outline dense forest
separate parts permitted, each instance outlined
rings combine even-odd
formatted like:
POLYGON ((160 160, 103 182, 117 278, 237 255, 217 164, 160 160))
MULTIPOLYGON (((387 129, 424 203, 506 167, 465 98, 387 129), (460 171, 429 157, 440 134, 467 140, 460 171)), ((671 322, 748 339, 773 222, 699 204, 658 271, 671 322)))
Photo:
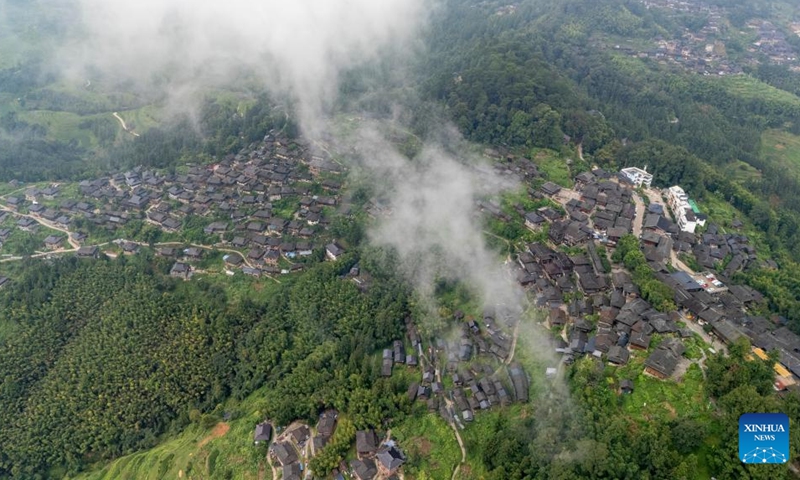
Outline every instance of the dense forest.
POLYGON ((382 419, 400 415, 407 407, 406 386, 378 379, 371 352, 399 336, 409 309, 405 288, 388 276, 364 295, 350 282, 341 282, 337 276, 357 259, 315 267, 296 281, 275 286, 261 302, 229 302, 223 289, 205 282, 178 283, 161 275, 159 263, 145 257, 85 263, 72 259, 27 264, 23 277, 1 293, 0 323, 14 326, 14 335, 2 340, 0 367, 4 377, 0 394, 0 420, 5 426, 0 434, 0 477, 10 474, 17 478, 58 477, 96 461, 115 457, 155 445, 164 432, 176 432, 229 397, 243 398, 262 386, 269 386, 268 415, 284 424, 296 418, 314 419, 322 407, 334 407, 350 413, 356 427, 379 426, 382 419))

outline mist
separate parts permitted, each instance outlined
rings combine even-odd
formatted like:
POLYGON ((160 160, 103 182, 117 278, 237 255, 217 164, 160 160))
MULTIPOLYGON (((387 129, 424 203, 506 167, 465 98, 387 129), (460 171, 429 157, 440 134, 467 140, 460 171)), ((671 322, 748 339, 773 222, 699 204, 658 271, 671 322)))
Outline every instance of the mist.
POLYGON ((318 133, 324 111, 336 98, 339 78, 342 72, 373 60, 396 45, 411 47, 413 38, 426 23, 427 0, 142 0, 134 2, 119 0, 75 0, 81 20, 74 28, 70 40, 53 59, 61 71, 78 80, 84 80, 97 71, 113 81, 132 81, 137 87, 155 89, 166 95, 176 107, 190 107, 191 94, 206 88, 227 86, 245 77, 254 77, 260 85, 274 93, 288 96, 295 101, 300 122, 308 133, 318 133))
MULTIPOLYGON (((291 103, 303 134, 312 139, 332 134, 329 119, 338 98, 340 77, 356 68, 390 58, 399 73, 424 47, 420 44, 432 11, 438 6, 435 0, 228 0, 223 2, 212 0, 71 0, 77 3, 80 20, 53 62, 62 72, 81 81, 96 73, 110 79, 161 92, 176 109, 192 110, 194 94, 208 88, 229 86, 246 79, 266 91, 286 97, 291 103)), ((481 218, 476 212, 476 201, 520 187, 511 178, 499 176, 447 122, 441 122, 412 160, 401 154, 376 124, 364 121, 358 134, 332 140, 346 150, 359 152, 359 165, 383 188, 382 194, 390 199, 392 215, 377 222, 368 235, 371 243, 396 249, 402 262, 401 269, 413 283, 430 313, 435 315, 433 293, 437 278, 461 280, 471 287, 485 305, 504 306, 517 317, 528 307, 526 296, 496 252, 487 247, 481 218)), ((539 359, 544 355, 537 339, 532 353, 539 359)), ((401 122, 402 114, 386 120, 389 124, 401 122)), ((410 86, 414 79, 399 79, 410 86)))
MULTIPOLYGON (((286 97, 295 107, 295 114, 303 134, 312 139, 325 135, 341 151, 357 151, 356 165, 373 181, 381 196, 389 199, 391 215, 378 219, 367 234, 371 244, 395 249, 401 261, 400 269, 413 284, 427 315, 437 316, 434 294, 436 282, 442 278, 461 281, 471 287, 484 305, 502 306, 518 320, 529 307, 525 292, 516 282, 503 258, 488 246, 475 201, 521 187, 515 180, 499 175, 445 121, 429 136, 413 159, 401 154, 384 132, 387 123, 397 122, 401 115, 381 125, 364 121, 356 134, 336 139, 329 121, 339 93, 339 81, 346 72, 393 55, 398 59, 398 68, 424 47, 419 44, 435 0, 229 0, 224 2, 207 0, 75 0, 80 8, 81 22, 55 59, 55 65, 67 75, 81 82, 98 72, 108 79, 161 92, 175 108, 191 110, 194 95, 208 88, 222 87, 247 79, 267 91, 286 97)), ((554 367, 558 363, 542 329, 528 325, 519 328, 524 340, 517 345, 539 363, 554 367)), ((549 391, 561 398, 566 396, 564 384, 557 379, 549 391)), ((543 372, 528 372, 539 377, 543 372)))

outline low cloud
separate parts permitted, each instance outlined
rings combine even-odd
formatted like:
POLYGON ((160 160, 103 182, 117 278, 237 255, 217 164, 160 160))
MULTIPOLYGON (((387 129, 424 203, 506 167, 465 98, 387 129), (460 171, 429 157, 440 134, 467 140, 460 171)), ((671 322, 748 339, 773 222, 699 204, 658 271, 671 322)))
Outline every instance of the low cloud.
MULTIPOLYGON (((394 248, 402 259, 406 272, 423 294, 431 296, 437 278, 460 279, 477 289, 484 302, 519 305, 523 296, 508 274, 497 254, 488 248, 483 231, 483 220, 477 215, 476 202, 483 197, 493 196, 518 186, 514 181, 496 174, 490 166, 479 158, 466 153, 464 142, 457 138, 445 144, 426 144, 414 159, 404 157, 374 129, 366 128, 359 136, 356 142, 360 147, 363 164, 375 178, 383 196, 388 197, 391 214, 379 220, 370 237, 373 243, 394 248)), ((439 137, 455 137, 451 134, 439 137)))
POLYGON ((244 77, 254 78, 270 91, 289 95, 297 104, 303 125, 308 129, 315 127, 326 106, 335 101, 339 77, 342 72, 375 59, 386 49, 398 44, 410 46, 426 19, 426 0, 149 0, 76 0, 82 20, 75 25, 70 40, 55 58, 61 70, 83 80, 97 71, 111 79, 132 82, 137 86, 157 89, 169 95, 229 84, 244 77))
MULTIPOLYGON (((82 82, 97 73, 113 81, 164 94, 174 104, 188 106, 193 95, 209 87, 221 87, 244 80, 266 90, 288 97, 295 105, 301 129, 312 138, 328 132, 326 120, 338 97, 340 77, 346 72, 384 58, 387 52, 415 52, 435 0, 89 0, 74 0, 79 7, 81 21, 73 29, 70 41, 59 51, 55 61, 60 69, 82 82)), ((380 220, 370 233, 371 243, 396 249, 402 261, 402 267, 423 298, 432 301, 434 287, 438 278, 459 279, 474 288, 485 305, 504 305, 517 316, 526 305, 525 293, 513 279, 498 254, 487 246, 481 218, 476 214, 476 200, 519 187, 513 180, 499 175, 462 140, 453 127, 440 127, 412 160, 402 155, 376 125, 368 125, 355 135, 332 140, 358 152, 359 164, 382 190, 381 195, 389 199, 392 215, 380 220)), ((525 330, 534 359, 550 361, 545 337, 536 329, 525 330)))

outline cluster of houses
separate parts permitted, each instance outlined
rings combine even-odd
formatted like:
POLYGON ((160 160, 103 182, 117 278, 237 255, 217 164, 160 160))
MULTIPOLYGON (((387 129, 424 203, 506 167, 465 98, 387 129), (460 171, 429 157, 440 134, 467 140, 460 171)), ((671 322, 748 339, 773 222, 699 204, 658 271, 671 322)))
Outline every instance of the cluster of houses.
MULTIPOLYGON (((548 224, 548 239, 556 245, 581 246, 593 239, 600 239, 613 245, 624 235, 631 232, 635 210, 630 202, 632 191, 630 187, 611 180, 611 176, 605 171, 598 169, 593 172, 584 172, 579 177, 575 188, 581 198, 572 198, 562 204, 566 214, 552 207, 544 207, 532 212, 525 212, 525 226, 535 231, 548 224)), ((563 188, 551 182, 546 182, 533 195, 537 197, 545 196, 556 199, 563 188)))
POLYGON ((753 42, 748 51, 753 52, 757 52, 768 57, 772 63, 779 64, 796 64, 798 59, 797 54, 792 46, 787 40, 786 35, 771 22, 764 20, 753 20, 747 24, 748 28, 757 31, 758 38, 753 42))
MULTIPOLYGON (((463 422, 472 422, 476 412, 498 406, 507 406, 514 401, 527 402, 528 396, 529 380, 521 365, 514 364, 509 368, 504 367, 503 363, 511 353, 512 339, 495 320, 499 317, 505 327, 512 327, 520 315, 501 307, 495 308, 485 308, 481 323, 456 311, 455 319, 461 327, 460 337, 452 342, 436 338, 436 345, 427 348, 427 357, 432 364, 423 367, 421 380, 410 385, 408 391, 409 400, 425 401, 430 412, 438 412, 447 422, 454 422, 463 428, 463 422), (443 373, 451 376, 452 388, 446 389, 440 377, 443 373), (440 365, 439 373, 433 366, 440 365)), ((407 334, 412 346, 422 353, 421 341, 413 324, 407 323, 407 334)), ((384 357, 390 352, 386 350, 384 357)))
MULTIPOLYGON (((257 425, 254 432, 254 444, 269 444, 268 456, 279 465, 284 480, 301 480, 306 477, 304 462, 307 456, 303 452, 311 456, 318 454, 325 447, 332 437, 337 426, 338 412, 332 409, 321 413, 313 435, 311 429, 306 425, 299 423, 294 424, 281 434, 271 444, 272 426, 267 420, 257 425)), ((396 475, 407 459, 395 442, 389 439, 381 442, 374 430, 356 431, 355 457, 348 466, 344 462, 332 473, 334 478, 344 478, 342 473, 349 471, 353 478, 360 480, 372 480, 379 477, 386 480, 397 479, 396 475)))
MULTIPOLYGON (((729 259, 721 273, 730 280, 737 271, 764 266, 758 259, 755 247, 750 242, 748 236, 738 233, 721 233, 717 225, 711 223, 704 233, 698 237, 696 243, 689 243, 698 264, 709 269, 729 259)), ((775 264, 773 263, 769 266, 774 268, 775 264)))
POLYGON ((797 64, 797 55, 783 32, 771 22, 759 19, 753 19, 747 23, 747 28, 755 32, 755 40, 748 46, 743 59, 740 51, 735 61, 729 56, 726 48, 727 32, 726 18, 729 12, 726 8, 700 1, 672 0, 641 0, 648 9, 653 8, 681 15, 688 14, 707 19, 705 23, 697 32, 685 29, 678 39, 665 39, 660 36, 654 39, 655 47, 644 51, 638 49, 616 46, 633 56, 658 59, 704 75, 725 75, 742 73, 742 67, 746 64, 758 63, 762 57, 775 64, 797 64))
MULTIPOLYGON (((269 454, 280 466, 283 480, 302 480, 304 476, 303 452, 310 437, 310 430, 307 425, 299 424, 283 432, 269 448, 269 454)), ((269 435, 271 428, 268 423, 263 423, 256 427, 256 442, 260 443, 269 441, 269 435)))
POLYGON ((381 442, 374 430, 356 431, 356 450, 357 458, 350 462, 350 470, 357 480, 372 480, 379 476, 386 479, 395 479, 398 471, 407 459, 394 441, 388 440, 381 442))
MULTIPOLYGON (((625 271, 606 272, 597 249, 597 242, 613 248, 620 237, 632 231, 635 209, 631 200, 633 187, 650 183, 646 170, 630 169, 615 176, 597 169, 578 175, 574 189, 565 193, 561 187, 550 182, 544 183, 536 194, 558 199, 569 217, 550 206, 525 214, 525 225, 534 230, 549 224, 548 244, 536 242, 517 255, 517 278, 520 284, 535 293, 540 306, 549 309, 548 324, 559 333, 555 347, 568 363, 583 355, 590 355, 617 365, 627 365, 633 350, 649 351, 644 372, 661 379, 675 375, 685 350, 682 340, 692 336, 691 330, 678 327, 678 323, 692 318, 709 324, 712 332, 728 343, 741 335, 749 336, 753 345, 762 349, 776 348, 781 350, 779 385, 791 385, 793 380, 780 374, 800 369, 800 337, 786 334, 786 328, 777 329, 773 321, 748 316, 748 307, 763 301, 763 296, 748 286, 731 284, 732 276, 741 269, 769 266, 757 259, 755 250, 746 236, 739 233, 723 233, 717 225, 711 223, 701 235, 670 220, 664 205, 651 202, 642 221, 641 248, 657 279, 672 289, 679 311, 667 314, 657 311, 639 295, 639 290, 625 271), (673 252, 694 255, 698 264, 707 269, 705 273, 677 271, 670 268, 673 252), (565 247, 583 246, 583 253, 568 256, 565 247), (660 339, 655 349, 651 343, 653 338, 660 339)), ((678 186, 669 191, 676 212, 694 213, 695 209, 678 186)), ((460 354, 467 355, 472 344, 468 338, 462 338, 460 354)), ((695 214, 693 221, 702 226, 706 219, 695 214)))
MULTIPOLYGON (((5 200, 10 208, 33 217, 21 217, 16 226, 25 231, 36 231, 39 218, 59 228, 72 229, 75 217, 82 217, 90 230, 98 228, 114 231, 134 220, 144 221, 168 233, 176 233, 187 227, 187 217, 209 218, 203 230, 208 241, 239 251, 242 255, 231 255, 225 260, 228 268, 240 268, 249 275, 281 272, 277 267, 282 258, 286 269, 297 259, 312 255, 314 250, 325 248, 327 257, 334 259, 345 252, 343 248, 325 235, 334 213, 348 215, 348 205, 340 205, 341 167, 328 159, 314 155, 302 140, 291 140, 273 131, 261 142, 212 164, 189 167, 186 173, 168 174, 141 168, 103 178, 83 181, 78 185, 80 198, 60 200, 63 193, 56 184, 43 189, 32 187, 25 191, 24 197, 11 196, 5 200)), ((45 239, 45 247, 54 251, 63 245, 66 236, 55 234, 45 239)), ((186 265, 176 264, 172 274, 183 277, 188 275, 186 265)), ((71 239, 81 245, 87 238, 87 232, 74 232, 71 239)))
POLYGON ((459 418, 467 423, 473 421, 475 412, 489 409, 495 406, 509 406, 513 401, 528 402, 529 379, 522 366, 517 363, 513 363, 504 371, 494 369, 490 366, 483 364, 474 364, 470 369, 464 369, 452 374, 454 388, 447 394, 454 403, 456 411, 451 413, 454 419, 459 418), (507 389, 503 382, 504 373, 512 388, 507 389))
POLYGON ((639 291, 625 271, 619 271, 612 274, 607 289, 580 299, 574 299, 567 305, 557 301, 550 303, 549 326, 559 332, 556 345, 556 352, 562 354, 565 362, 570 363, 580 356, 589 355, 616 365, 628 364, 632 350, 649 351, 654 333, 668 338, 659 347, 668 345, 675 346, 664 353, 661 347, 651 354, 645 362, 645 372, 659 378, 667 378, 673 374, 684 350, 679 338, 687 338, 693 336, 690 330, 678 328, 677 322, 681 319, 676 313, 668 314, 656 311, 649 303, 639 297, 639 291))

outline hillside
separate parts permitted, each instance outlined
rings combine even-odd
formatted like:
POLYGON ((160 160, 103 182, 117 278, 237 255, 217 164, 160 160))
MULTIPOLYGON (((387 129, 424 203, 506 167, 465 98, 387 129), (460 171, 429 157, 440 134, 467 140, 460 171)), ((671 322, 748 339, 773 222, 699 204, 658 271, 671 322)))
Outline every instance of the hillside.
POLYGON ((226 88, 201 88, 190 114, 174 114, 167 94, 103 77, 76 80, 52 71, 48 55, 71 34, 71 0, 6 1, 18 22, 0 32, 0 425, 0 479, 264 479, 337 478, 430 480, 637 479, 790 479, 798 474, 800 399, 800 6, 787 0, 595 0, 448 0, 429 12, 418 55, 399 63, 393 55, 345 71, 319 132, 304 128, 302 104, 282 91, 261 91, 248 73, 226 88), (754 411, 787 413, 792 426, 787 465, 745 465, 738 460, 738 416, 754 411), (653 185, 619 172, 626 167, 646 168, 653 185))

